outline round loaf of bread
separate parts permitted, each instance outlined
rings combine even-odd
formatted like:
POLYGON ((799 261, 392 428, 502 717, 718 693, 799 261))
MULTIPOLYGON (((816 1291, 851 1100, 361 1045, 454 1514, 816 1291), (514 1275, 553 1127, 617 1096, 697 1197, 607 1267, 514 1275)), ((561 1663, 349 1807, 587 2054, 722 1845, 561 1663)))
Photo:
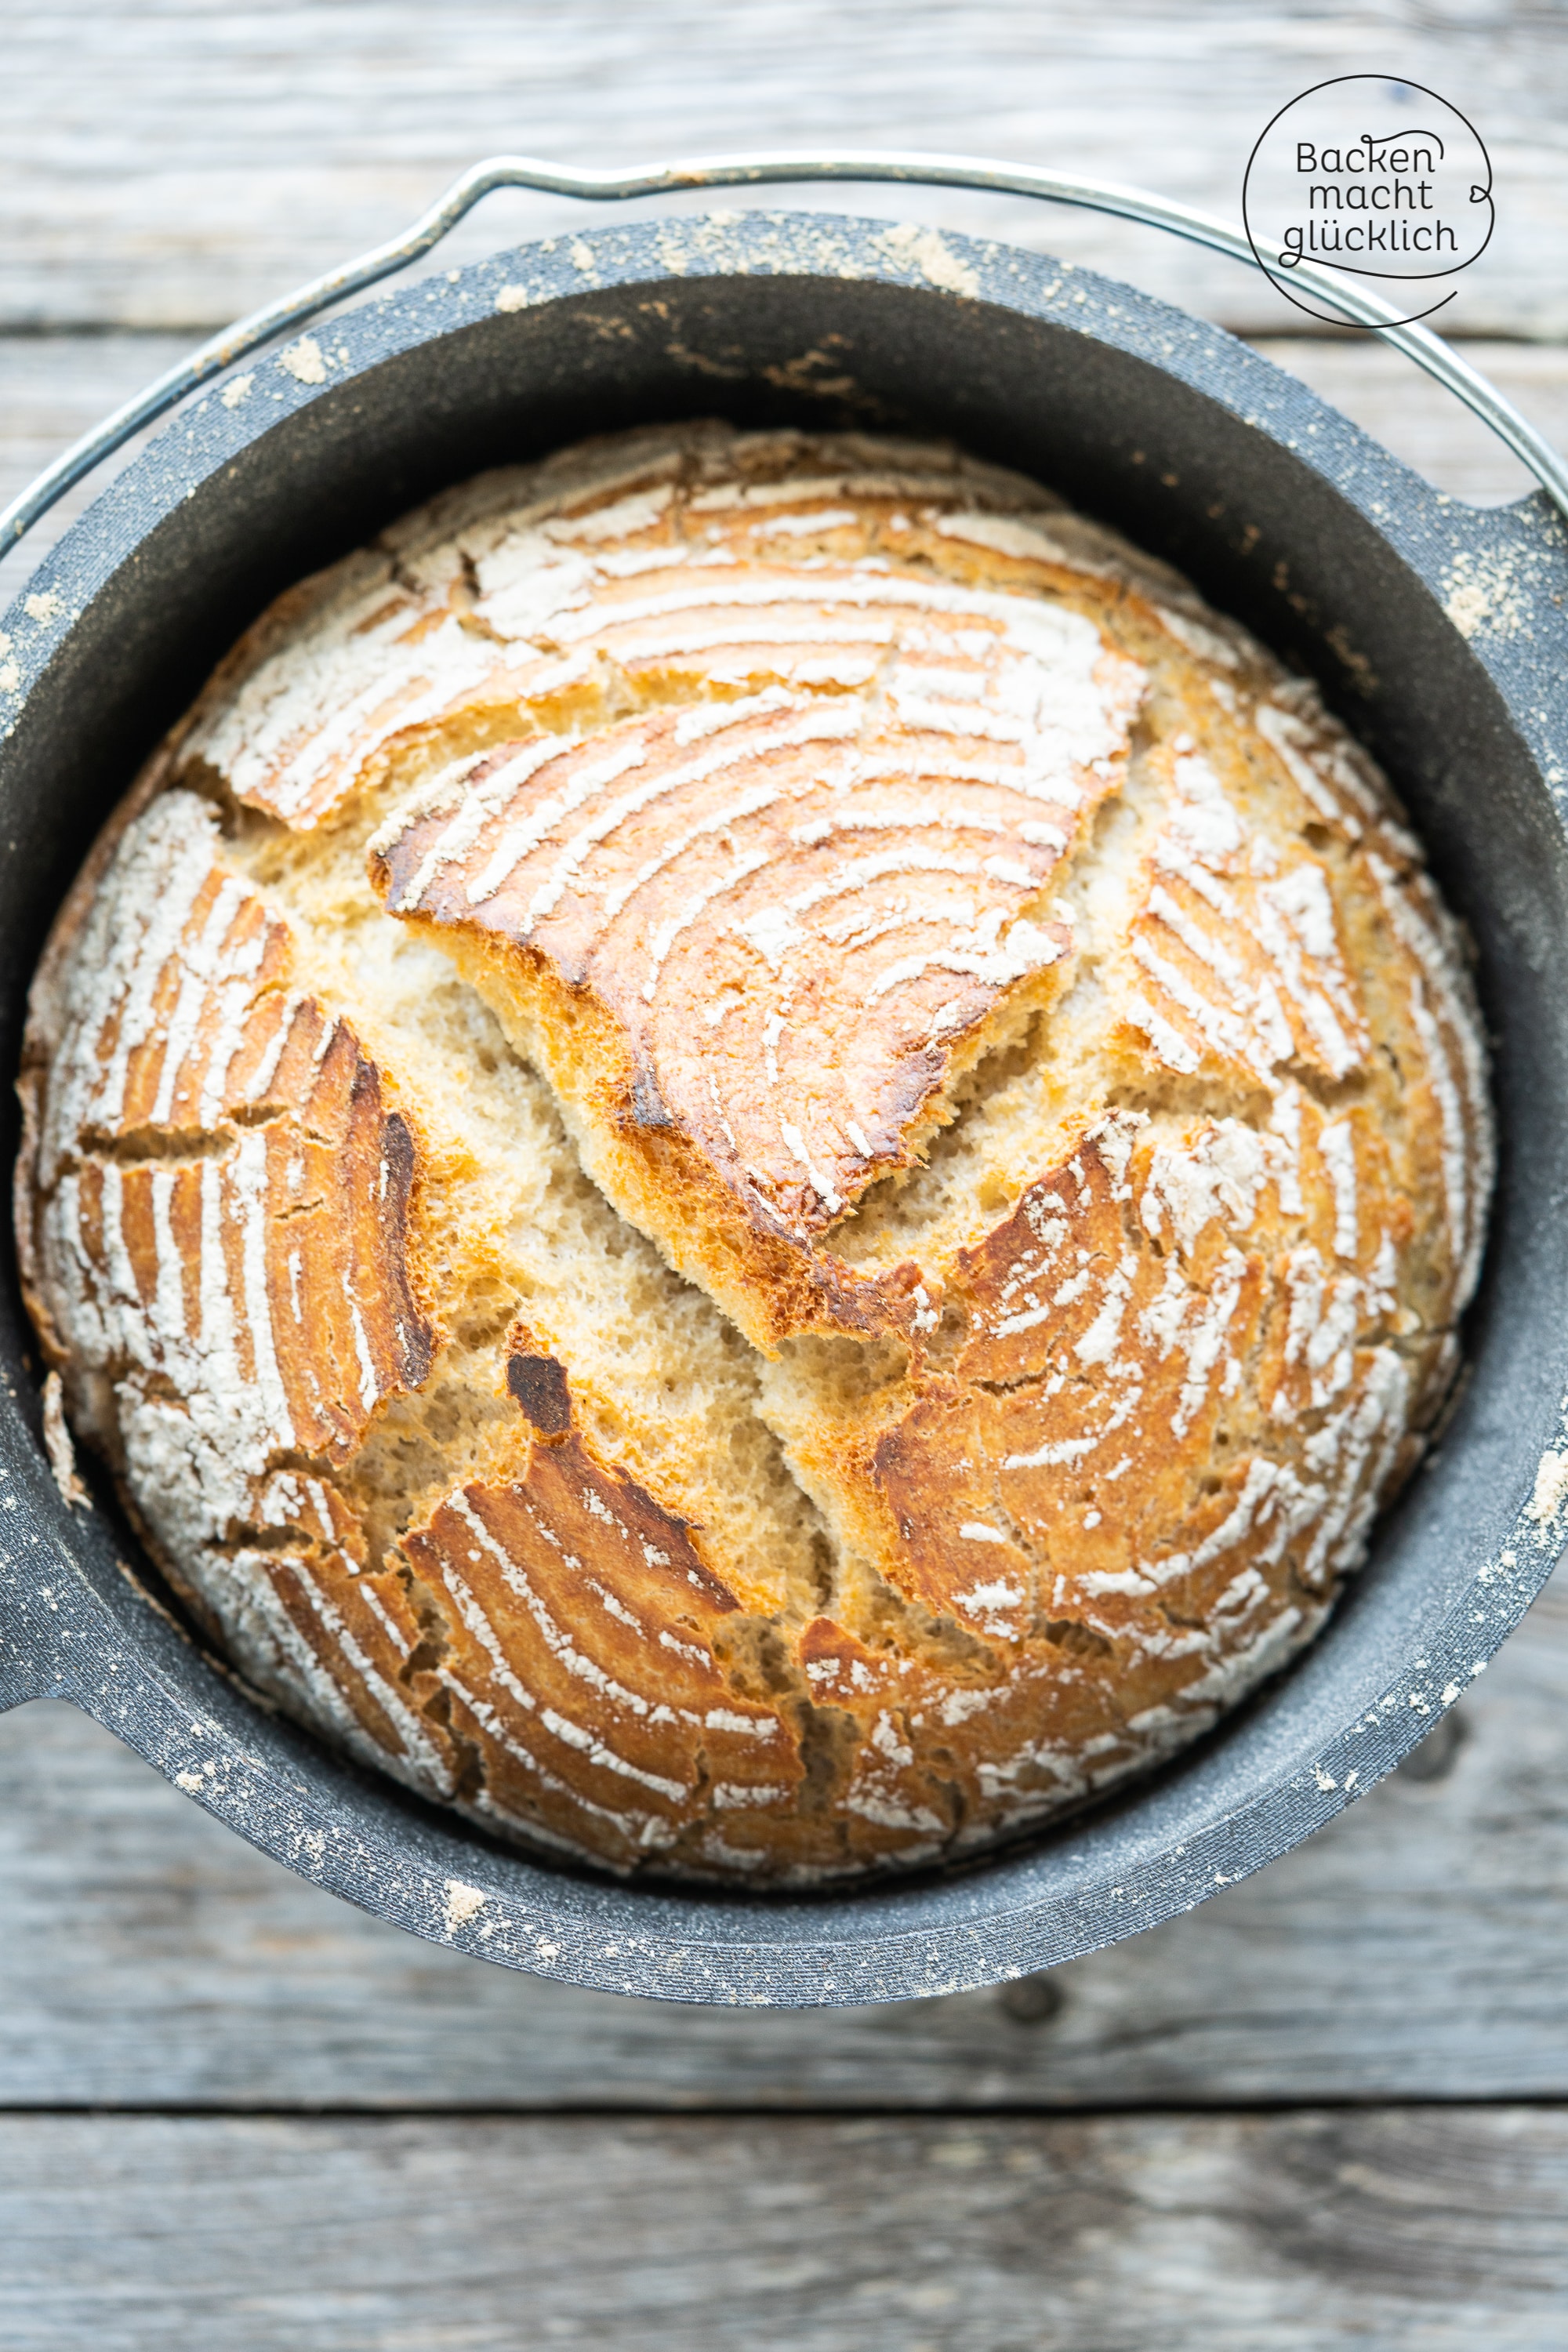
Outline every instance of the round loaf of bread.
POLYGON ((1491 1158, 1483 1045, 1457 938, 1382 777, 1303 685, 1170 572, 1026 482, 936 445, 706 425, 616 436, 449 494, 276 604, 230 656, 110 824, 58 922, 33 992, 16 1212, 27 1297, 76 1432, 107 1459, 155 1559, 242 1673, 329 1738, 506 1835, 613 1867, 787 1885, 959 1856, 1059 1813, 1187 1743, 1313 1634, 1443 1402, 1483 1240, 1491 1158))

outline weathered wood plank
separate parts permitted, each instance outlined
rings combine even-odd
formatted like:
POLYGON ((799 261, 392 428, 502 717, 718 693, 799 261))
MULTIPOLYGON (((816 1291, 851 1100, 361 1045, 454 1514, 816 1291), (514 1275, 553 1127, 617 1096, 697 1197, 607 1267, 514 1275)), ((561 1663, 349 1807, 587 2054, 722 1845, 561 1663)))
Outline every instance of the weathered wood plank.
MULTIPOLYGON (((1486 504, 1517 498, 1531 487, 1531 478, 1479 420, 1396 352, 1367 340, 1270 338, 1259 345, 1448 493, 1486 504)), ((0 337, 0 505, 16 493, 59 451, 190 350, 186 336, 112 332, 0 337)), ((1558 446, 1568 446, 1568 351, 1562 346, 1496 341, 1468 345, 1468 355, 1558 446)), ((86 485, 42 520, 23 546, 0 561, 0 603, 7 602, 61 531, 94 494, 86 485)), ((105 480, 129 452, 105 469, 105 480)))
MULTIPOLYGON (((989 153, 1146 185, 1234 218, 1251 145, 1277 109, 1308 86, 1338 74, 1400 72, 1465 106, 1491 148, 1498 174, 1499 229, 1447 317, 1466 333, 1568 334, 1568 283, 1558 263, 1568 218, 1568 52, 1555 9, 1509 0, 1469 10, 1236 0, 1146 0, 1093 12, 1054 0, 878 0, 844 9, 815 0, 660 0, 629 10, 610 0, 464 0, 435 9, 413 0, 299 0, 239 11, 216 0, 58 0, 50 8, 7 7, 0 99, 0 326, 218 324, 399 229, 467 163, 500 149, 597 165, 704 150, 900 146, 989 153)), ((1144 231, 1001 200, 866 193, 836 202, 1016 236, 1101 265, 1235 324, 1288 331, 1298 314, 1256 274, 1144 231)), ((582 222, 583 207, 506 198, 465 236, 469 248, 582 222)))
POLYGON ((1568 2096, 1568 1978, 1562 1968, 1568 1884, 1568 1578, 1560 1579, 1450 1722, 1461 1727, 1296 1853, 1178 1921, 1025 1988, 883 2009, 806 2013, 683 2011, 586 1993, 487 1968, 376 1924, 249 1851, 110 1739, 62 1706, 25 1708, 0 1722, 0 2105, 539 2108, 745 2106, 1068 2107, 1339 2098, 1568 2096))
MULTIPOLYGON (((1186 1920, 1033 1985, 891 2011, 736 2017, 613 2001, 485 1969, 385 1930, 250 1853, 68 1709, 29 1708, 0 1724, 0 2105, 471 2108, 461 2119, 0 2116, 0 2341, 20 2352, 219 2342, 235 2352, 589 2342, 610 2352, 1335 2352, 1352 2339, 1402 2352, 1543 2352, 1563 2343, 1568 2274, 1568 2114, 1557 2108, 938 2120, 496 2116, 559 2106, 1036 2108, 1321 2099, 1568 2097, 1568 1998, 1560 1966, 1568 1885, 1568 1591, 1554 1590, 1433 1748, 1309 1847, 1186 1920)), ((0 498, 205 329, 396 228, 475 153, 518 145, 584 163, 708 146, 906 143, 995 152, 1148 184, 1234 215, 1244 155, 1268 112, 1311 79, 1394 65, 1468 107, 1500 163, 1500 236, 1444 323, 1468 334, 1568 335, 1566 52, 1552 16, 1519 0, 1471 13, 1154 0, 1091 18, 1057 0, 868 0, 858 10, 664 0, 637 11, 472 0, 436 12, 404 0, 301 0, 244 13, 206 0, 58 0, 54 9, 3 11, 0 327, 182 330, 0 340, 0 498)), ((1281 334, 1294 315, 1254 277, 1132 230, 1016 205, 850 192, 828 200, 1050 245, 1247 330, 1281 334)), ((1525 478, 1437 392, 1375 346, 1283 340, 1274 352, 1447 490, 1484 501, 1518 495, 1525 478)), ((1568 442, 1568 358, 1500 343, 1475 355, 1552 436, 1568 442)), ((584 218, 569 208, 510 199, 486 211, 452 257, 584 218)), ((62 514, 0 569, 3 600, 62 524, 62 514)))
POLYGON ((12 2352, 162 2352, 171 2344, 223 2344, 226 2352, 410 2352, 445 2345, 476 2352, 574 2342, 619 2352, 1335 2352, 1351 2341, 1390 2352, 1543 2352, 1561 2346, 1568 2277, 1568 2114, 1507 2108, 993 2123, 956 2128, 946 2121, 318 2121, 7 2118, 0 2126, 0 2335, 12 2352))
MULTIPOLYGON (((101 419, 186 355, 193 346, 190 336, 111 333, 102 334, 0 337, 0 505, 6 503, 54 459, 101 419)), ((44 517, 22 544, 0 552, 0 604, 8 604, 33 568, 116 470, 129 462, 148 436, 142 436, 44 517)))

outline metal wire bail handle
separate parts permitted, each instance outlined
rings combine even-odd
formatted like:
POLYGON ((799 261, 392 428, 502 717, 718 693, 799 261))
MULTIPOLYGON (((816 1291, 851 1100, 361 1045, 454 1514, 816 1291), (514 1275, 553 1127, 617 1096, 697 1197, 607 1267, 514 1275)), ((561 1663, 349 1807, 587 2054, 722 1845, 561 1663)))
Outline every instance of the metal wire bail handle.
MULTIPOLYGON (((1247 264, 1284 267, 1283 249, 1189 206, 1132 188, 968 157, 913 152, 852 152, 834 157, 718 156, 619 173, 580 173, 524 157, 497 156, 473 164, 405 233, 223 330, 74 444, 0 514, 0 554, 5 554, 73 486, 142 429, 236 362, 419 258, 439 244, 487 194, 508 186, 603 203, 695 190, 791 183, 874 182, 983 190, 1093 210, 1159 227, 1247 264)), ((1395 307, 1318 265, 1291 258, 1291 280, 1310 288, 1348 321, 1375 330, 1462 400, 1522 460, 1568 520, 1568 465, 1500 393, 1428 327, 1403 323, 1395 307)))

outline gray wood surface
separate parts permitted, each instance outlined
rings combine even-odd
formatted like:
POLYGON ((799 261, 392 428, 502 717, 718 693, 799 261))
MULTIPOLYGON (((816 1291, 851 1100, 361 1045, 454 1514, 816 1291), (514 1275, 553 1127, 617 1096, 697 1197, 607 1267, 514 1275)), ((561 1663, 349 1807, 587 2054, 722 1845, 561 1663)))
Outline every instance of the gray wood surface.
MULTIPOLYGON (((1092 10, 1060 0, 284 0, 244 8, 218 0, 9 0, 0 14, 0 327, 216 324, 396 231, 479 154, 510 149, 589 166, 739 147, 909 146, 982 152, 1148 186, 1235 219, 1249 150, 1279 106, 1330 76, 1393 73, 1434 88, 1470 114, 1494 158, 1499 226, 1447 316, 1461 333, 1568 335, 1568 282, 1560 262, 1568 218, 1568 46, 1554 0, 1136 0, 1092 10)), ((833 201, 1010 236, 1105 265, 1231 324, 1288 331, 1299 315, 1256 274, 1142 231, 994 199, 863 193, 833 201)), ((584 207, 505 197, 468 237, 481 247, 583 221, 584 207)))
POLYGON ((873 2009, 805 2013, 682 2010, 580 1992, 426 1946, 351 1908, 246 1847, 103 1732, 61 1705, 28 1706, 0 1723, 0 2106, 467 2108, 1068 2108, 1408 2097, 1568 2097, 1568 1573, 1549 1588, 1505 1653, 1412 1763, 1301 1849, 1187 1916, 1023 1988, 873 2009))
MULTIPOLYGON (((192 2344, 236 2352, 531 2352, 561 2343, 661 2352, 1531 2352, 1568 2347, 1568 1578, 1560 1577, 1491 1670, 1403 1771, 1298 1853, 1178 1923, 1004 1994, 808 2015, 688 2011, 575 1993, 421 1945, 337 1903, 245 1847, 70 1708, 34 1706, 0 1719, 0 2347, 6 2352, 152 2352, 192 2344)), ((223 0, 0 0, 0 498, 209 328, 397 227, 473 155, 506 146, 591 163, 705 146, 906 143, 989 151, 1152 185, 1234 216, 1246 151, 1276 106, 1331 73, 1398 71, 1465 105, 1493 150, 1500 232, 1448 315, 1479 362, 1550 436, 1568 443, 1568 20, 1562 0, 1142 0, 1091 13, 1056 0, 648 0, 638 9, 528 0, 281 0, 264 10, 223 0)), ((1486 503, 1520 495, 1524 475, 1447 396, 1364 339, 1308 341, 1259 279, 1132 231, 1019 207, 866 194, 836 200, 1053 244, 1245 330, 1445 489, 1486 503)), ((465 233, 462 254, 584 217, 543 202, 503 199, 465 233)), ((0 564, 5 600, 65 518, 0 564)))
POLYGON ((475 2119, 455 2122, 11 2118, 0 2122, 0 2340, 15 2352, 165 2352, 173 2345, 242 2352, 524 2352, 564 2343, 611 2352, 1561 2352, 1568 2307, 1568 2115, 1517 2107, 964 2124, 935 2119, 475 2119))

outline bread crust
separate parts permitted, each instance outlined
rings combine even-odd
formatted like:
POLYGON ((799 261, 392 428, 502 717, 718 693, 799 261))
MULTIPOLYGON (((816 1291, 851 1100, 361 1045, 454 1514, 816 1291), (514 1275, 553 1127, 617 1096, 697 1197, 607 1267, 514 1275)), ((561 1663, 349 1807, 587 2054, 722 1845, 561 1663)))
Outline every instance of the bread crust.
POLYGON ((1312 1634, 1420 1446, 1458 1361, 1453 1328, 1476 1280, 1491 1172, 1484 1050, 1457 939, 1382 778, 1304 688, 1167 572, 1020 481, 936 446, 702 426, 620 437, 454 493, 271 608, 230 656, 106 828, 57 924, 32 994, 16 1210, 26 1297, 79 1432, 108 1458, 162 1563, 253 1680, 357 1752, 511 1835, 615 1867, 791 1884, 964 1853, 1053 1815, 1176 1750, 1312 1634))

